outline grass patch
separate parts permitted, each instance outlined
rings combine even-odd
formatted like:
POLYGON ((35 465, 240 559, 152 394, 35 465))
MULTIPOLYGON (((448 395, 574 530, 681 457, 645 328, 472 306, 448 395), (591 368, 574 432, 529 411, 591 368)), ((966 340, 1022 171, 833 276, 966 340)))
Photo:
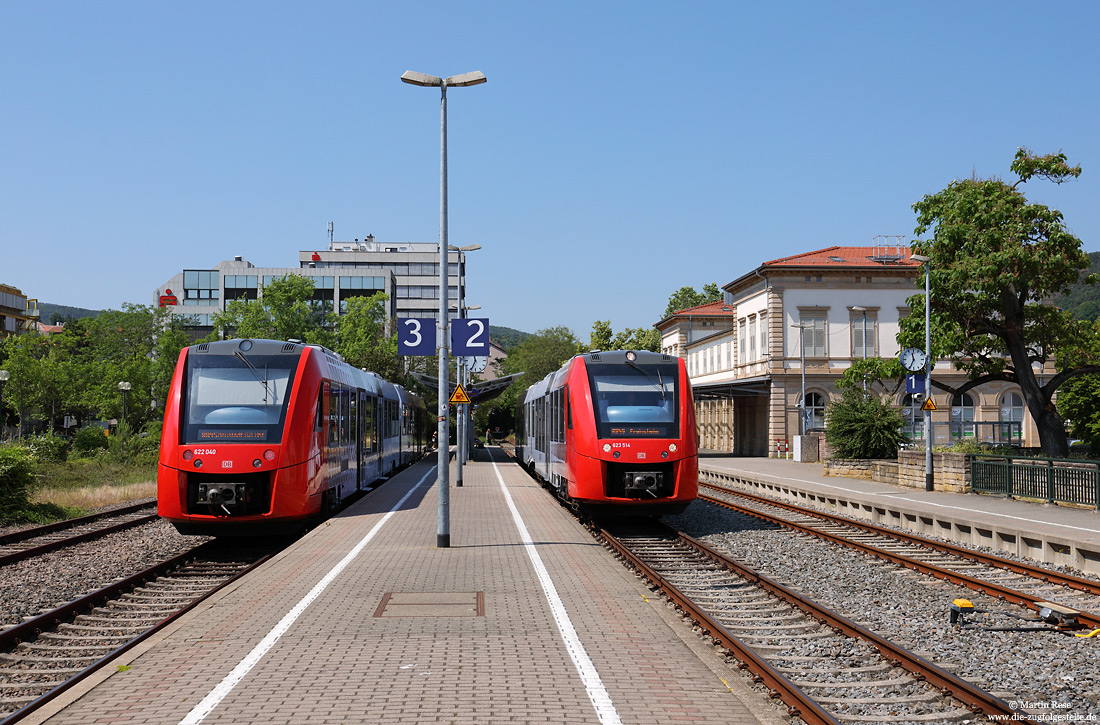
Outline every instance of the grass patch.
POLYGON ((36 506, 54 506, 69 511, 77 511, 76 515, 93 509, 156 496, 155 468, 145 465, 129 464, 107 461, 100 458, 71 460, 64 463, 48 463, 41 466, 37 483, 28 498, 36 506))
POLYGON ((156 493, 156 484, 153 480, 140 483, 117 485, 91 486, 83 486, 75 488, 64 488, 42 487, 33 492, 30 499, 33 504, 51 504, 55 506, 76 510, 82 513, 99 508, 154 497, 156 493))

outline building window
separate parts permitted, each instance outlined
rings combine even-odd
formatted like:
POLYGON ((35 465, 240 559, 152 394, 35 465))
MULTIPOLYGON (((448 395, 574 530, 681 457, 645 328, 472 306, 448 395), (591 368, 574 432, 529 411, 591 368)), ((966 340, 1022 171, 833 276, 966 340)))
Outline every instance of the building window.
POLYGON ((742 364, 748 363, 747 352, 746 339, 747 329, 746 320, 742 319, 739 323, 739 335, 738 339, 739 361, 742 364))
POLYGON ((1014 442, 1018 444, 1022 436, 1022 427, 1024 416, 1024 400, 1019 392, 1009 392, 1002 399, 1000 406, 1000 422, 1012 424, 999 426, 997 442, 1014 442))
POLYGON ((754 361, 758 359, 756 347, 757 341, 757 318, 754 316, 750 316, 748 324, 748 342, 749 346, 748 357, 748 361, 754 361))
POLYGON ((820 358, 826 356, 826 318, 822 316, 804 316, 801 320, 802 354, 806 357, 816 357, 820 358))
POLYGON ((767 319, 766 313, 762 313, 759 318, 760 330, 760 357, 766 359, 768 356, 768 342, 767 319))
POLYGON ((973 396, 965 393, 961 395, 952 395, 950 426, 951 437, 953 441, 975 438, 975 408, 973 396))
POLYGON ((877 318, 871 315, 864 316, 864 312, 853 312, 851 319, 852 354, 854 358, 867 358, 876 357, 877 328, 876 328, 877 318), (866 340, 863 338, 866 333, 866 340))
POLYGON ((806 395, 804 411, 805 419, 805 432, 818 431, 823 431, 825 428, 825 400, 823 395, 815 392, 811 392, 806 395))
POLYGON ((913 394, 906 394, 902 401, 902 411, 904 422, 902 430, 903 435, 912 440, 924 440, 924 413, 921 409, 923 402, 922 398, 913 394))

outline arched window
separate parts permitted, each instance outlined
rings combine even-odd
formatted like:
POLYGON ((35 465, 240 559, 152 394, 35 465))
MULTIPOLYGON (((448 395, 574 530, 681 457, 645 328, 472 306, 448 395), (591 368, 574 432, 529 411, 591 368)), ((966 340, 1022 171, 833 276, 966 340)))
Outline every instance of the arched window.
POLYGON ((825 427, 825 401, 824 396, 818 393, 813 392, 806 394, 804 413, 806 417, 805 432, 816 431, 824 431, 825 427))
POLYGON ((973 397, 967 393, 952 396, 950 424, 951 437, 953 441, 970 440, 975 440, 975 407, 973 397))
POLYGON ((903 435, 912 440, 923 440, 925 436, 924 431, 924 413, 921 409, 923 398, 910 394, 906 394, 902 401, 902 411, 904 422, 902 430, 903 435))
POLYGON ((1024 402, 1020 393, 1013 391, 1006 394, 1002 399, 1000 407, 1000 420, 1003 425, 999 426, 997 440, 1001 442, 1018 444, 1022 443, 1022 425, 1024 417, 1024 402))

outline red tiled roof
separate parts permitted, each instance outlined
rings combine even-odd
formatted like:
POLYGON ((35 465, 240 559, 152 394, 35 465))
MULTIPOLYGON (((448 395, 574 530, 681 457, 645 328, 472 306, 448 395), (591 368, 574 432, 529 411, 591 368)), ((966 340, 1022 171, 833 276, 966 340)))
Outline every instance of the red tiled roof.
POLYGON ((694 307, 678 310, 672 314, 676 315, 709 316, 726 316, 733 312, 732 307, 721 300, 694 307))
POLYGON ((890 247, 886 249, 870 246, 834 246, 827 248, 764 262, 760 267, 867 267, 872 266, 879 267, 885 264, 895 264, 899 266, 916 267, 919 263, 909 259, 910 251, 908 247, 890 247), (874 258, 881 253, 887 261, 881 262, 874 258))

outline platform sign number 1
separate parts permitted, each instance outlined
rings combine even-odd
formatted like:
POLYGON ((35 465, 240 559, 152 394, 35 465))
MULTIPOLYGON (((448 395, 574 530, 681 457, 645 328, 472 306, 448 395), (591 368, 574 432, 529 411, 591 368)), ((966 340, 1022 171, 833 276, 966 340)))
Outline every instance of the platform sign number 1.
POLYGON ((399 320, 398 339, 399 354, 409 356, 430 356, 436 354, 436 339, 437 323, 434 318, 404 318, 399 320))
POLYGON ((485 318, 461 318, 452 320, 451 333, 452 355, 457 357, 466 356, 487 356, 489 352, 489 320, 485 318))

